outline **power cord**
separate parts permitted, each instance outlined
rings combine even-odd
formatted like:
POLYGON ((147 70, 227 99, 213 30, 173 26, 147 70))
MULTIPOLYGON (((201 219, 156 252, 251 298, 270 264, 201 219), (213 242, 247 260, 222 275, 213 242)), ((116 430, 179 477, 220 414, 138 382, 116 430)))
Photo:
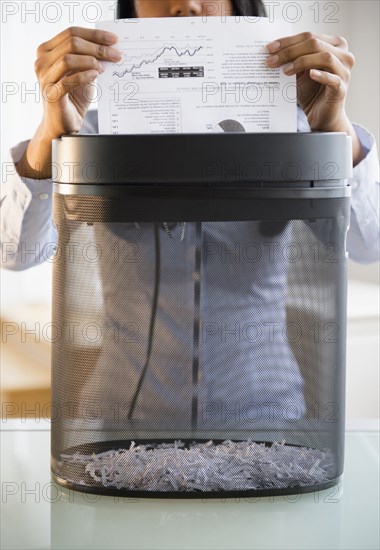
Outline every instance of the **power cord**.
POLYGON ((156 221, 154 224, 155 252, 155 259, 156 257, 155 266, 155 277, 153 301, 152 308, 149 331, 148 345, 146 362, 140 376, 136 390, 132 400, 131 406, 128 415, 129 420, 132 418, 138 397, 148 368, 152 348, 152 344, 155 320, 156 318, 157 307, 160 279, 160 262, 161 264, 160 253, 159 224, 156 221))
MULTIPOLYGON (((131 404, 128 415, 128 420, 131 420, 135 409, 136 405, 146 374, 148 367, 152 349, 152 345, 155 321, 156 319, 157 308, 160 280, 161 258, 159 230, 159 223, 155 221, 154 226, 155 251, 156 265, 155 274, 154 291, 151 316, 149 330, 148 345, 146 362, 140 376, 131 404)), ((162 222, 165 230, 169 237, 173 238, 170 232, 167 222, 162 222)), ((182 231, 180 240, 182 241, 184 237, 186 222, 182 222, 182 231)), ((174 226, 178 224, 175 223, 174 226)))

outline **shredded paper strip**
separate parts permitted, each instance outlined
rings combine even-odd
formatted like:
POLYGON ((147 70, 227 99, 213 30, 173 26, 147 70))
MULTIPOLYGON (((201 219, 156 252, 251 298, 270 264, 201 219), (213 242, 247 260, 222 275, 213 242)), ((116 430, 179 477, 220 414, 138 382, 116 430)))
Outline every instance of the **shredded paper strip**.
MULTIPOLYGON (((211 440, 205 443, 194 443, 188 446, 180 440, 173 443, 145 444, 136 445, 132 440, 129 449, 111 450, 97 454, 85 455, 77 452, 73 454, 60 454, 65 463, 83 464, 85 472, 89 474, 93 480, 107 487, 149 491, 206 491, 257 490, 269 488, 286 488, 294 486, 308 486, 328 482, 334 475, 334 456, 331 451, 286 445, 284 441, 274 443, 269 446, 251 441, 235 442, 228 440, 216 444, 211 440)), ((82 479, 81 484, 87 483, 82 479)))

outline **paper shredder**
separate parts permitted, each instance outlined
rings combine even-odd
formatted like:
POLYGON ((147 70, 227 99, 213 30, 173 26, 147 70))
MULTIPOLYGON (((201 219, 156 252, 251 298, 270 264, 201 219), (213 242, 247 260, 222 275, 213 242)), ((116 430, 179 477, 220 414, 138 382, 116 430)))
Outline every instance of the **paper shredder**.
POLYGON ((53 258, 51 471, 56 483, 76 490, 98 494, 155 497, 199 497, 291 494, 327 488, 339 483, 343 470, 344 446, 346 314, 346 250, 352 170, 351 140, 345 133, 240 134, 76 135, 53 140, 53 219, 58 236, 53 258))

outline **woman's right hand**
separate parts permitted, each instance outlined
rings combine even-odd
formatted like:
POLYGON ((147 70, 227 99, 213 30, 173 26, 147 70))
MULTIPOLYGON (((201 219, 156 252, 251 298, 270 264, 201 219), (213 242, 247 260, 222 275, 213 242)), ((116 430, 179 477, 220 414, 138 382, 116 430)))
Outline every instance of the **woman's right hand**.
POLYGON ((47 139, 53 139, 62 135, 78 132, 82 126, 84 117, 90 105, 95 93, 95 86, 89 86, 105 68, 100 61, 119 61, 122 57, 119 51, 110 46, 118 41, 117 35, 98 29, 91 29, 73 26, 66 29, 48 41, 41 44, 37 50, 37 57, 34 67, 42 92, 44 111, 42 123, 43 132, 47 139))

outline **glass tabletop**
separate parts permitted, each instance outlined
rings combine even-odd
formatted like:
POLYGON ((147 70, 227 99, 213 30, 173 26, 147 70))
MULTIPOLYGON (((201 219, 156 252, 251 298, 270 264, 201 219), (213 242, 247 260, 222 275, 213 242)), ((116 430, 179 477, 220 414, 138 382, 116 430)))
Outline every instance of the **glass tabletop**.
POLYGON ((39 421, 28 419, 24 421, 13 420, 2 423, 1 440, 2 514, 1 548, 25 548, 56 549, 60 548, 207 549, 332 549, 379 549, 379 431, 358 424, 346 432, 344 477, 338 486, 322 491, 305 494, 253 498, 143 499, 93 495, 65 489, 55 484, 50 477, 50 422, 44 418, 39 421))

